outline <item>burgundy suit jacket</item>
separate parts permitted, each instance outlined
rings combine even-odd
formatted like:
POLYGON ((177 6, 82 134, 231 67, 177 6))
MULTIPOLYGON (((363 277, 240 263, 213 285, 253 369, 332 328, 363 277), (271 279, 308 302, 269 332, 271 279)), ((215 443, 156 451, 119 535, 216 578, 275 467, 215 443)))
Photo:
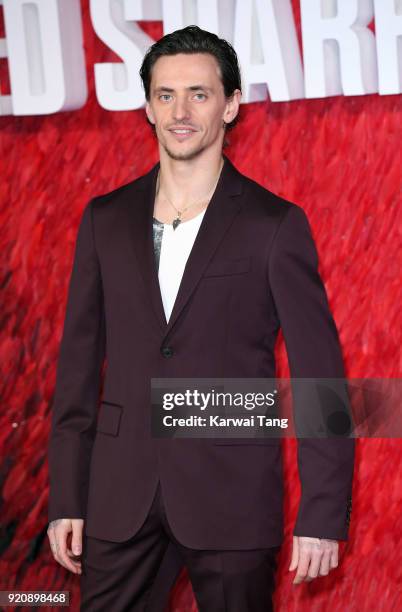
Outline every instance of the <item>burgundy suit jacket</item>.
MULTIPOLYGON (((275 195, 238 171, 224 154, 224 166, 191 251, 169 322, 165 319, 153 249, 152 218, 159 162, 146 174, 108 194, 92 199, 83 211, 78 233, 57 370, 49 449, 50 493, 48 518, 84 518, 86 534, 118 543, 132 537, 144 522, 160 479, 168 520, 177 539, 187 547, 199 549, 252 549, 279 545, 283 538, 283 485, 281 444, 279 438, 237 439, 158 439, 151 435, 151 377, 229 377, 275 378, 274 346, 280 326, 283 331, 292 377, 344 377, 343 361, 337 331, 318 270, 318 257, 304 209, 275 195), (100 397, 102 365, 106 365, 102 399, 100 397)), ((294 534, 346 540, 348 535, 355 447, 353 438, 298 439, 298 463, 302 492, 294 534)))

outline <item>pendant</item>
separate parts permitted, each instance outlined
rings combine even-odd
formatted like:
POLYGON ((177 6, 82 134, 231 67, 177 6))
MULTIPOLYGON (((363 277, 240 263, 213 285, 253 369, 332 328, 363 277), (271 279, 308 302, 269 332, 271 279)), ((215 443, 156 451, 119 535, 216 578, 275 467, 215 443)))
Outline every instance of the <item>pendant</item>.
POLYGON ((174 231, 181 222, 181 220, 178 216, 175 220, 174 218, 172 225, 173 225, 173 230, 174 228, 174 231))

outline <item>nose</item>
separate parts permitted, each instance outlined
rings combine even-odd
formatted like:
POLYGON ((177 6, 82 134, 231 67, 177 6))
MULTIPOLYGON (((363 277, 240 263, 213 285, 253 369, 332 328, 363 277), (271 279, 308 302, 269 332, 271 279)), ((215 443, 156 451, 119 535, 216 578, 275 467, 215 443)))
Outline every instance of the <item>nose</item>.
POLYGON ((183 121, 189 119, 190 113, 188 102, 186 98, 182 98, 178 96, 175 101, 173 108, 173 119, 176 121, 183 121))

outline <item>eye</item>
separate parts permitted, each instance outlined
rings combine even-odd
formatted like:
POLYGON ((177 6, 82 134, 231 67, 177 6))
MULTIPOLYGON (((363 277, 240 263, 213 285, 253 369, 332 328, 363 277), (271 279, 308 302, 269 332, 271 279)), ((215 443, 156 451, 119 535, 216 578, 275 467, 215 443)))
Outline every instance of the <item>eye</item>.
POLYGON ((204 94, 202 93, 198 93, 194 95, 199 96, 203 96, 203 98, 204 98, 208 97, 204 94))
POLYGON ((170 94, 163 94, 159 96, 159 99, 164 99, 162 98, 170 97, 170 94))

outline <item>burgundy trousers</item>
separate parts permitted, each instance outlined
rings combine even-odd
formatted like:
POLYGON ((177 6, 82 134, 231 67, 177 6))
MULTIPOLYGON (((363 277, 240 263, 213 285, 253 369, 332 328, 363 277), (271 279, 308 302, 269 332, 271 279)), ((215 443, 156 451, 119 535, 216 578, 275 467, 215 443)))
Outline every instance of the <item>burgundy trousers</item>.
POLYGON ((276 556, 281 546, 266 549, 244 550, 198 550, 185 547, 176 540, 167 521, 159 484, 147 518, 139 531, 129 540, 117 543, 87 536, 84 528, 82 559, 82 573, 80 577, 81 595, 81 612, 166 612, 170 591, 184 564, 188 571, 199 612, 268 612, 273 610, 272 595, 275 584, 276 556))

